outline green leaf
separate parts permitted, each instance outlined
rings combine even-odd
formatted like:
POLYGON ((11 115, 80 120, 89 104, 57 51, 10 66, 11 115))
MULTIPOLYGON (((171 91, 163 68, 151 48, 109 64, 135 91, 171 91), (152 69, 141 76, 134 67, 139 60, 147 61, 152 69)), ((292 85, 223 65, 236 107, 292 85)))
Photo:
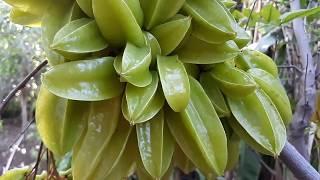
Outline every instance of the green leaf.
POLYGON ((221 0, 221 1, 224 5, 225 7, 229 9, 234 8, 237 4, 238 3, 232 0, 221 0))
POLYGON ((285 13, 284 14, 280 16, 280 25, 286 23, 287 23, 297 18, 307 17, 308 16, 316 14, 320 12, 320 7, 314 7, 316 8, 308 9, 302 9, 289 12, 285 13))
POLYGON ((278 27, 279 28, 275 28, 266 34, 261 38, 259 40, 257 43, 257 47, 256 45, 255 50, 265 53, 267 53, 270 47, 270 46, 274 45, 278 42, 280 42, 284 40, 282 29, 278 27))
MULTIPOLYGON (((260 18, 260 17, 259 13, 254 11, 251 14, 252 9, 251 11, 251 8, 243 8, 242 13, 246 18, 246 21, 250 21, 249 22, 248 26, 251 27, 255 27, 257 22, 259 22, 260 18), (250 13, 251 15, 250 19, 249 20, 250 13)), ((240 14, 241 13, 236 14, 239 16, 240 14)))
POLYGON ((277 21, 278 21, 281 14, 280 14, 279 10, 275 7, 274 7, 273 3, 270 3, 266 5, 261 9, 260 14, 263 19, 265 23, 270 23, 274 22, 277 23, 277 21))

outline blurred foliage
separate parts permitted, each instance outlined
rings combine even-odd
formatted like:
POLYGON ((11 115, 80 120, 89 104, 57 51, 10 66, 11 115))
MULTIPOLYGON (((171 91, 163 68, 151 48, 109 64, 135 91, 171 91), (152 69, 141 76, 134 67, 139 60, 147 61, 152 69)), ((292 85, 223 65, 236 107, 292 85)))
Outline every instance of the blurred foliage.
MULTIPOLYGON (((38 65, 43 58, 44 57, 40 41, 41 34, 40 29, 24 27, 19 25, 14 24, 9 21, 9 8, 4 2, 0 1, 0 66, 0 98, 3 99, 28 73, 32 71, 36 65, 38 65)), ((28 96, 29 94, 31 99, 35 94, 33 90, 37 88, 35 80, 31 80, 26 86, 29 91, 28 96)), ((15 102, 14 105, 10 105, 6 110, 7 115, 13 115, 13 113, 17 113, 17 102, 15 102)))

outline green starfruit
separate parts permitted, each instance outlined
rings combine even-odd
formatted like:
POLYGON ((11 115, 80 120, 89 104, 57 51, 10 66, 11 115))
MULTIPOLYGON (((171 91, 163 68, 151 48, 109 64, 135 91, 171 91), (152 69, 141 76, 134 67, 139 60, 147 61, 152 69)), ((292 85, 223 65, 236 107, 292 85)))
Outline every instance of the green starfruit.
POLYGON ((255 80, 257 83, 261 88, 270 98, 276 107, 280 114, 282 119, 283 120, 285 125, 288 125, 292 119, 292 112, 290 102, 285 90, 281 83, 280 79, 276 78, 271 74, 261 69, 256 68, 252 68, 247 71, 255 80))
POLYGON ((116 165, 120 158, 123 152, 130 134, 132 127, 122 118, 120 108, 121 100, 120 96, 109 100, 90 102, 88 123, 87 131, 85 132, 75 148, 72 163, 73 178, 81 180, 82 179, 91 179, 93 178, 102 179, 109 175, 109 174, 116 165))
POLYGON ((240 97, 245 96, 252 93, 256 88, 256 84, 254 80, 251 76, 247 75, 247 73, 235 67, 229 65, 225 63, 221 63, 216 65, 211 69, 210 74, 214 80, 216 80, 217 84, 223 93, 228 95, 231 96, 240 97))
POLYGON ((141 6, 145 15, 144 27, 148 30, 149 30, 155 26, 165 22, 166 21, 175 15, 179 11, 183 4, 184 4, 185 0, 173 0, 175 1, 167 0, 140 0, 141 6))
POLYGON ((12 8, 10 12, 10 21, 12 21, 14 23, 19 24, 24 26, 37 27, 41 26, 41 24, 42 16, 36 15, 29 12, 26 12, 21 10, 17 8, 12 8))
POLYGON ((236 27, 237 36, 236 37, 234 40, 234 41, 240 49, 244 47, 251 41, 251 37, 246 31, 246 30, 241 27, 237 24, 236 27))
POLYGON ((47 11, 44 15, 42 19, 42 25, 41 23, 42 29, 42 43, 44 47, 44 50, 48 59, 50 65, 56 65, 65 62, 65 58, 61 55, 51 49, 50 46, 51 45, 55 35, 60 28, 72 20, 72 18, 76 18, 73 13, 75 12, 75 4, 77 3, 69 0, 56 0, 58 1, 51 2, 48 7, 47 11))
POLYGON ((122 101, 122 109, 124 116, 130 123, 131 124, 141 123, 147 121, 153 117, 159 112, 162 107, 164 103, 164 98, 160 92, 159 94, 159 87, 158 89, 159 80, 158 76, 156 72, 152 72, 153 76, 151 84, 145 87, 136 87, 130 84, 127 84, 125 95, 122 101))
POLYGON ((178 145, 176 145, 176 146, 173 157, 174 165, 180 169, 184 174, 188 174, 195 170, 195 166, 194 165, 191 161, 184 153, 178 145))
POLYGON ((60 29, 56 34, 51 45, 51 48, 54 49, 63 54, 66 53, 70 53, 74 55, 78 55, 78 54, 82 55, 87 53, 99 51, 107 47, 107 43, 102 36, 95 21, 91 19, 86 18, 82 18, 70 22, 60 29))
POLYGON ((190 90, 189 79, 185 68, 183 64, 178 58, 178 56, 158 56, 157 61, 158 70, 160 78, 163 91, 166 99, 169 105, 175 112, 179 112, 185 109, 188 104, 190 97, 190 90))
POLYGON ((246 48, 245 50, 244 48, 237 58, 235 58, 235 62, 237 67, 246 71, 251 68, 257 68, 262 69, 268 72, 274 76, 274 77, 278 77, 278 70, 277 66, 273 60, 268 56, 258 51, 249 49, 246 48))
POLYGON ((219 116, 220 117, 226 117, 230 116, 230 111, 227 105, 223 95, 220 90, 217 84, 217 83, 212 76, 208 73, 202 73, 200 77, 200 82, 203 88, 210 99, 215 109, 219 116))
POLYGON ((160 179, 166 172, 169 168, 174 150, 174 141, 164 119, 164 114, 162 110, 149 121, 143 123, 137 124, 136 129, 139 148, 140 153, 142 161, 146 170, 152 177, 156 179, 160 179))
POLYGON ((184 11, 193 18, 192 27, 192 33, 198 38, 209 43, 213 43, 218 44, 223 43, 236 37, 235 26, 236 22, 235 21, 228 11, 224 6, 219 0, 187 0, 183 7, 183 11, 184 11))
POLYGON ((111 172, 105 179, 118 180, 122 180, 127 178, 134 173, 135 170, 137 165, 136 164, 136 159, 139 155, 137 143, 136 134, 137 133, 132 132, 128 140, 124 151, 118 162, 111 172))
POLYGON ((107 0, 109 1, 101 0, 92 0, 93 10, 93 14, 102 34, 109 44, 113 46, 121 46, 126 44, 126 42, 131 42, 137 46, 141 47, 145 44, 143 33, 140 27, 141 22, 142 24, 143 15, 142 10, 139 3, 139 0, 120 0, 122 1, 114 0, 107 0), (106 11, 106 7, 108 8, 106 11))
POLYGON ((115 97, 121 94, 123 89, 123 83, 120 83, 118 79, 115 71, 113 67, 113 57, 104 57, 98 59, 90 60, 74 61, 61 64, 57 65, 53 67, 48 71, 42 75, 42 82, 46 88, 54 94, 58 96, 73 100, 92 101, 96 101, 108 99, 115 97))
POLYGON ((79 101, 68 100, 57 96, 49 92, 46 88, 42 86, 39 93, 37 100, 36 107, 36 125, 41 138, 46 147, 56 155, 58 156, 62 156, 71 150, 75 143, 79 138, 86 125, 88 103, 79 101))
MULTIPOLYGON (((252 144, 252 138, 254 142, 264 149, 263 153, 267 152, 275 157, 279 155, 286 141, 286 130, 283 122, 279 113, 269 97, 260 89, 256 89, 254 92, 247 96, 239 98, 227 97, 228 103, 231 111, 234 116, 236 121, 251 138, 248 144, 252 144), (254 109, 254 111, 251 110, 254 109)), ((237 134, 242 138, 241 133, 237 134)), ((233 130, 237 133, 237 128, 233 130)), ((258 151, 261 149, 255 149, 258 151)))
POLYGON ((122 78, 126 79, 126 81, 138 87, 144 87, 150 84, 152 80, 152 75, 149 69, 149 67, 151 63, 151 48, 147 46, 140 48, 130 43, 127 43, 126 47, 123 54, 122 59, 121 59, 119 55, 115 60, 115 62, 114 66, 116 70, 122 78))
POLYGON ((76 1, 80 7, 89 17, 93 17, 92 2, 92 0, 76 0, 76 1))
POLYGON ((224 43, 220 44, 211 44, 206 42, 199 39, 193 35, 191 35, 183 44, 181 47, 176 50, 177 55, 178 55, 180 60, 185 63, 202 64, 207 64, 220 63, 231 59, 237 56, 240 52, 237 46, 234 41, 228 41, 224 43))
POLYGON ((4 174, 0 176, 0 180, 25 180, 26 178, 26 177, 31 170, 29 167, 26 167, 22 168, 15 168, 6 172, 4 172, 4 174))
POLYGON ((151 33, 155 36, 159 43, 161 48, 161 51, 162 55, 167 55, 171 53, 174 49, 178 47, 178 46, 182 41, 186 35, 190 27, 191 23, 191 17, 187 17, 180 15, 176 15, 169 21, 163 24, 161 24, 151 29, 151 33), (176 33, 171 33, 174 32, 176 33))
POLYGON ((173 112, 170 108, 166 108, 165 117, 172 134, 182 150, 198 168, 208 176, 215 176, 223 173, 227 163, 227 141, 225 132, 219 118, 214 109, 214 108, 205 92, 202 88, 200 84, 196 79, 190 77, 191 97, 189 103, 186 109, 178 113, 173 112))
POLYGON ((161 49, 160 45, 158 41, 152 34, 148 32, 144 32, 145 37, 147 46, 151 48, 151 54, 152 58, 151 65, 149 66, 154 67, 156 63, 156 57, 159 55, 161 55, 161 49))

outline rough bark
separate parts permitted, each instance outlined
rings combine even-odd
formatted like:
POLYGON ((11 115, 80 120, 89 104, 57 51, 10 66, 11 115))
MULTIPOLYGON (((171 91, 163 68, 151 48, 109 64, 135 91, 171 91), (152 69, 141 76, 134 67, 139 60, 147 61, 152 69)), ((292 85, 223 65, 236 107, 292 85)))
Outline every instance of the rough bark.
MULTIPOLYGON (((293 20, 293 29, 298 49, 299 57, 299 61, 301 65, 302 71, 299 82, 301 89, 299 95, 299 99, 295 109, 295 112, 293 116, 293 120, 290 126, 290 131, 289 140, 292 144, 297 150, 305 159, 309 161, 310 155, 308 152, 308 147, 309 143, 308 139, 309 133, 305 131, 309 124, 309 121, 315 109, 315 96, 316 92, 315 85, 315 68, 313 59, 311 49, 309 45, 310 40, 306 31, 303 19, 302 18, 293 20)), ((290 3, 291 11, 300 9, 300 0, 292 0, 290 3)))

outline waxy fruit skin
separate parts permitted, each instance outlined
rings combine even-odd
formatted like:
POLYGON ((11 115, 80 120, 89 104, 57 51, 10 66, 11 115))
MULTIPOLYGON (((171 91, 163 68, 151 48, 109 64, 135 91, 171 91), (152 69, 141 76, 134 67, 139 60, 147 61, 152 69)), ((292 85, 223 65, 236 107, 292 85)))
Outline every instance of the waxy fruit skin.
POLYGON ((213 106, 210 101, 209 97, 205 93, 200 84, 195 78, 190 77, 190 81, 191 97, 188 105, 186 109, 178 113, 173 112, 170 108, 166 108, 166 119, 171 132, 179 146, 191 161, 203 172, 207 175, 219 175, 223 173, 227 163, 227 141, 225 132, 218 116, 215 111, 213 106))
MULTIPOLYGON (((128 179, 133 175, 140 180, 170 180, 176 167, 186 174, 198 169, 207 179, 214 179, 235 167, 239 158, 239 144, 242 140, 258 152, 275 157, 279 155, 286 141, 286 127, 292 118, 292 112, 289 99, 279 79, 277 66, 273 60, 263 53, 248 48, 251 38, 243 27, 242 23, 237 23, 231 12, 236 4, 233 0, 3 0, 12 6, 10 17, 12 22, 26 26, 41 28, 42 43, 49 66, 42 74, 40 91, 37 97, 36 110, 36 126, 43 143, 58 159, 67 153, 72 155, 71 169, 68 177, 77 180, 117 180, 128 179)), ((25 171, 17 170, 4 174, 4 178, 22 178, 25 171)))
POLYGON ((179 112, 185 109, 188 104, 190 97, 190 87, 188 75, 183 64, 178 58, 178 56, 168 56, 166 57, 162 56, 158 56, 157 59, 158 70, 160 78, 162 88, 168 104, 175 112, 179 112))

